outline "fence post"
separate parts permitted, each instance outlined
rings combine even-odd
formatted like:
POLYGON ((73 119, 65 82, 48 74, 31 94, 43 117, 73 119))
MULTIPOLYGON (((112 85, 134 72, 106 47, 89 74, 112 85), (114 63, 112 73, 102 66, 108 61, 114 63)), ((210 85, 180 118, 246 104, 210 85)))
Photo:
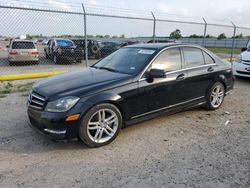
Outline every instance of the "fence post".
POLYGON ((153 12, 151 12, 152 15, 154 20, 153 27, 153 43, 155 43, 155 38, 156 24, 156 19, 153 12))
POLYGON ((232 46, 231 50, 231 54, 230 61, 232 62, 234 52, 234 48, 235 40, 236 30, 237 26, 232 22, 231 22, 234 28, 233 37, 232 46))
POLYGON ((85 43, 84 41, 85 44, 84 49, 85 53, 85 57, 86 67, 88 67, 88 51, 87 36, 87 26, 86 13, 85 8, 82 2, 82 7, 84 15, 84 39, 85 43))
POLYGON ((204 30, 203 41, 202 44, 204 48, 205 46, 206 35, 207 29, 207 23, 204 17, 202 17, 202 18, 204 22, 204 30))

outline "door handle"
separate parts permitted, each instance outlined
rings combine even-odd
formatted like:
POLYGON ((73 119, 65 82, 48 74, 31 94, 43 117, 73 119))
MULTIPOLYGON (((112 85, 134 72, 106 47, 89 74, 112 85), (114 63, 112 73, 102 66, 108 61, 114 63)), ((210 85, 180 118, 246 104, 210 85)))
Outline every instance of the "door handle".
POLYGON ((207 70, 207 72, 213 72, 214 71, 213 67, 209 67, 207 70))
POLYGON ((185 79, 185 74, 181 74, 176 77, 176 81, 180 81, 185 79))

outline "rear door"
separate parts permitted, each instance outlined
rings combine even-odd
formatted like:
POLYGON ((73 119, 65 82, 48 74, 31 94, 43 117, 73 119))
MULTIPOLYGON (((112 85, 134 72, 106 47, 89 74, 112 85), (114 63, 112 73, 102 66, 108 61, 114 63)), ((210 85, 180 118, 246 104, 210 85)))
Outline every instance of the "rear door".
POLYGON ((182 48, 184 59, 184 64, 185 68, 187 71, 188 77, 186 81, 187 91, 186 96, 186 100, 190 100, 204 98, 206 95, 207 90, 209 86, 213 83, 215 76, 215 66, 216 66, 215 62, 211 56, 203 50, 199 48, 193 47, 184 47, 182 48))

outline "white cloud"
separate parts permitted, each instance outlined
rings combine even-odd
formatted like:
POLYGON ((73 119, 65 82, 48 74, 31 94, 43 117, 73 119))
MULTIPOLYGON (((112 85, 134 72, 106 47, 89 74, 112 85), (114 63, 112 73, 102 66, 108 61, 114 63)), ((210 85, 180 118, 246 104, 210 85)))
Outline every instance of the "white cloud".
POLYGON ((57 8, 69 11, 72 11, 72 5, 71 7, 69 3, 67 6, 67 4, 63 2, 59 2, 54 0, 48 0, 48 3, 54 7, 52 8, 56 8, 59 9, 57 8))

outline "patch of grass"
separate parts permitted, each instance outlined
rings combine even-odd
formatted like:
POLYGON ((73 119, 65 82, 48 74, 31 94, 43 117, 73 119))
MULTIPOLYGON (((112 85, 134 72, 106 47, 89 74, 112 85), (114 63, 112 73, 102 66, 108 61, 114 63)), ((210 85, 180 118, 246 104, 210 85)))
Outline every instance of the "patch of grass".
MULTIPOLYGON (((231 54, 231 48, 227 48, 215 47, 208 47, 210 48, 206 48, 208 49, 214 53, 220 53, 231 54)), ((241 49, 237 48, 234 49, 234 54, 240 54, 241 53, 241 49)))
POLYGON ((0 98, 2 98, 6 97, 6 95, 0 94, 0 98))
POLYGON ((10 82, 6 82, 8 83, 1 83, 0 88, 0 95, 3 94, 15 93, 17 92, 28 93, 30 90, 33 84, 33 82, 31 82, 24 84, 13 84, 10 82))

